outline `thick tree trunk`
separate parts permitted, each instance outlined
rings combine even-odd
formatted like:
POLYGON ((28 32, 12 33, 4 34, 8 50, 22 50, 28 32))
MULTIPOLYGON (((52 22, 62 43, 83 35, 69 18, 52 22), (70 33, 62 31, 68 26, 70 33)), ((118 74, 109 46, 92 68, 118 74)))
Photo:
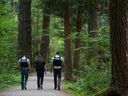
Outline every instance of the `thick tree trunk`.
POLYGON ((19 27, 18 42, 18 49, 19 55, 17 56, 21 57, 22 55, 26 55, 31 61, 31 0, 19 0, 19 16, 18 14, 19 18, 19 27))
POLYGON ((92 0, 89 1, 88 10, 88 30, 89 34, 88 32, 90 39, 91 37, 91 42, 89 42, 89 47, 88 58, 88 62, 90 65, 91 61, 91 60, 96 59, 94 60, 98 59, 98 43, 99 42, 95 41, 98 35, 99 25, 100 20, 99 15, 100 17, 99 3, 98 2, 97 0, 94 1, 97 1, 97 2, 95 2, 92 0))
POLYGON ((70 27, 70 9, 69 2, 68 0, 68 4, 65 10, 64 17, 64 56, 65 54, 64 63, 65 65, 64 66, 65 70, 64 68, 65 72, 65 79, 68 80, 72 80, 72 62, 71 58, 72 60, 71 55, 71 39, 69 38, 70 34, 70 30, 71 32, 70 27))
POLYGON ((46 61, 48 57, 49 45, 49 30, 48 32, 49 26, 50 16, 49 16, 45 14, 43 16, 43 25, 42 34, 41 47, 41 53, 43 56, 46 61))
POLYGON ((109 88, 105 93, 104 96, 128 96, 128 1, 126 0, 110 0, 110 28, 111 34, 110 32, 111 38, 111 46, 112 62, 112 79, 111 84, 109 88), (116 94, 118 95, 115 95, 116 94))

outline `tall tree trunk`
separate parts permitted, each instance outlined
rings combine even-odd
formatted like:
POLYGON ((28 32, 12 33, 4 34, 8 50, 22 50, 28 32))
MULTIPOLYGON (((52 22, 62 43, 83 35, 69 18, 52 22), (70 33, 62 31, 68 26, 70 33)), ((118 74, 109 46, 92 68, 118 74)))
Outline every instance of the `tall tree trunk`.
POLYGON ((71 39, 69 38, 71 29, 70 28, 70 9, 69 0, 66 1, 68 1, 67 6, 65 10, 64 17, 64 51, 65 59, 64 57, 65 61, 64 59, 65 64, 64 69, 65 67, 65 79, 68 80, 72 80, 72 65, 71 50, 71 39))
POLYGON ((110 0, 110 28, 111 34, 110 32, 111 42, 111 47, 112 63, 112 79, 111 84, 109 88, 104 95, 105 96, 128 96, 128 1, 126 0, 120 0, 114 1, 116 0, 110 0))
POLYGON ((82 25, 82 21, 83 7, 83 0, 77 0, 77 8, 78 6, 77 11, 77 17, 76 26, 76 30, 77 34, 75 40, 75 48, 74 52, 73 65, 74 72, 73 73, 73 81, 76 81, 78 76, 77 72, 78 72, 80 65, 80 48, 79 50, 81 42, 80 41, 80 33, 82 25))
MULTIPOLYGON (((82 11, 83 13, 82 9, 83 7, 82 6, 83 0, 78 0, 78 4, 77 15, 76 30, 77 34, 75 41, 75 48, 74 55, 73 66, 73 70, 74 68, 77 72, 79 69, 79 68, 80 64, 79 66, 80 60, 80 50, 77 48, 80 48, 80 32, 82 25, 82 11)), ((75 77, 74 79, 76 79, 75 77)), ((75 75, 75 74, 74 73, 74 75, 75 75)))
POLYGON ((41 47, 41 54, 43 55, 44 59, 48 60, 47 59, 48 57, 49 45, 49 30, 48 32, 49 26, 50 16, 49 16, 45 14, 43 16, 43 25, 42 34, 41 47))
POLYGON ((26 55, 31 61, 31 0, 19 0, 19 15, 18 13, 19 19, 18 17, 19 21, 19 27, 18 42, 18 51, 19 55, 17 56, 21 57, 22 55, 26 55))
POLYGON ((98 43, 99 42, 95 41, 98 35, 99 25, 99 20, 100 22, 99 18, 100 20, 99 15, 100 15, 99 6, 98 0, 89 0, 88 3, 88 30, 89 34, 88 32, 90 39, 91 37, 91 40, 93 41, 89 42, 89 46, 88 59, 88 63, 90 64, 92 59, 93 59, 97 60, 98 58, 98 43))

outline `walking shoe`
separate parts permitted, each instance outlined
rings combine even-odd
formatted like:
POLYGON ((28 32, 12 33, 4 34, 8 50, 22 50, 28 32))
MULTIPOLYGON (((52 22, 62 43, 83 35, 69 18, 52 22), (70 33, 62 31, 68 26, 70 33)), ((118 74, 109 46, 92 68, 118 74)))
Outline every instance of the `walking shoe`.
POLYGON ((60 86, 58 86, 58 90, 60 90, 60 86))
POLYGON ((24 87, 25 91, 27 88, 25 85, 24 87))
POLYGON ((41 84, 40 88, 43 89, 42 85, 41 84))
POLYGON ((37 89, 40 90, 40 85, 37 85, 37 89))
POLYGON ((40 87, 38 87, 38 90, 40 90, 40 87))
POLYGON ((55 85, 54 89, 56 90, 57 87, 55 85))
POLYGON ((22 86, 21 85, 21 89, 24 90, 24 87, 22 86))

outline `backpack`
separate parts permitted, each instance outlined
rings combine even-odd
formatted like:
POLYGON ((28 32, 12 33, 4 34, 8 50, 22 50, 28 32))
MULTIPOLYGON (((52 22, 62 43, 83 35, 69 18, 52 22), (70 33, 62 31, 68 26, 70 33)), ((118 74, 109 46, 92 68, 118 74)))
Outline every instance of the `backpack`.
POLYGON ((25 68, 28 67, 27 57, 26 59, 22 59, 21 57, 21 63, 20 61, 21 68, 25 68))
POLYGON ((21 62, 27 62, 27 57, 26 59, 22 59, 21 57, 21 62))
POLYGON ((62 66, 62 61, 60 56, 58 57, 54 57, 53 61, 53 65, 56 66, 62 66))

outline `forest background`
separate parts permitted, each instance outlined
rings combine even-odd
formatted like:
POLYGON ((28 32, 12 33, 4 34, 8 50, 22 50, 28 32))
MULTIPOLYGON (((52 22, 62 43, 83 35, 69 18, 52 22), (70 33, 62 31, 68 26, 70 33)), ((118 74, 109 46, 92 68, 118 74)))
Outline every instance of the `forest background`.
MULTIPOLYGON (((60 0, 55 0, 53 3, 53 0, 30 0, 31 8, 31 14, 29 14, 31 17, 31 49, 30 53, 31 53, 30 57, 31 61, 35 61, 36 52, 40 52, 44 54, 47 61, 47 70, 50 70, 50 62, 51 58, 55 55, 56 51, 59 51, 64 58, 66 58, 65 62, 69 62, 65 66, 67 71, 65 74, 66 81, 65 84, 66 89, 70 91, 74 96, 94 96, 105 91, 108 86, 109 86, 111 74, 111 69, 110 71, 111 65, 110 45, 110 41, 109 16, 109 8, 108 10, 109 2, 106 0, 74 0, 70 1, 60 0)), ((22 13, 19 11, 22 6, 24 0, 17 0, 0 0, 0 75, 0 83, 1 81, 0 88, 1 88, 16 84, 19 82, 19 71, 17 68, 17 61, 22 52, 19 52, 19 42, 21 42, 18 37, 20 32, 25 30, 19 30, 23 23, 19 19, 22 13)), ((23 36, 26 36, 26 34, 24 32, 23 36)), ((21 50, 26 52, 24 49, 21 50)))

